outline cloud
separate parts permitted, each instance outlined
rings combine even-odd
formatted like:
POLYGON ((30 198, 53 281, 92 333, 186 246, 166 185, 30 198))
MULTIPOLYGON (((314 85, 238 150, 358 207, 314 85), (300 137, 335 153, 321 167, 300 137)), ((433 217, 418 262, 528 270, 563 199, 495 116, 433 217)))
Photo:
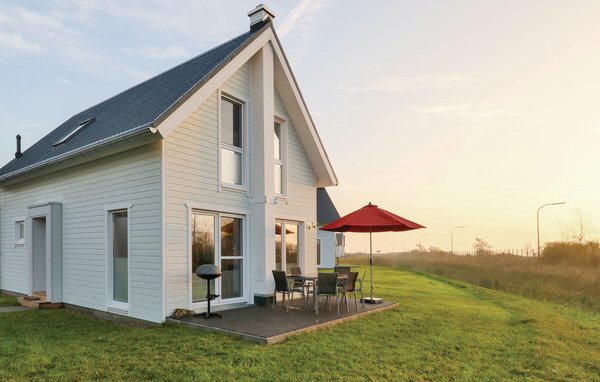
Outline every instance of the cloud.
POLYGON ((280 37, 287 35, 291 31, 298 31, 304 38, 308 37, 311 38, 314 33, 314 25, 322 11, 329 5, 329 1, 320 1, 302 0, 290 12, 277 28, 277 32, 280 37))
POLYGON ((190 57, 191 53, 185 48, 177 45, 173 46, 165 47, 147 47, 140 49, 134 49, 124 48, 123 51, 124 53, 134 55, 140 55, 145 58, 152 59, 173 59, 190 57))
POLYGON ((70 85, 71 83, 70 81, 64 78, 57 78, 56 81, 67 85, 70 85))
POLYGON ((390 77, 374 79, 370 79, 360 84, 339 86, 338 89, 343 90, 365 92, 409 93, 423 90, 440 89, 449 89, 456 86, 456 84, 469 80, 469 78, 462 76, 434 75, 429 75, 425 76, 416 76, 412 77, 402 76, 390 77))
POLYGON ((411 108, 418 113, 423 114, 443 116, 464 117, 491 117, 512 116, 515 114, 505 109, 496 107, 490 103, 480 102, 475 103, 466 102, 448 105, 416 106, 411 108))
POLYGON ((3 50, 8 50, 1 53, 0 54, 5 55, 11 55, 11 52, 27 53, 32 54, 38 54, 43 52, 44 50, 41 46, 33 42, 27 41, 24 39, 20 33, 0 33, 0 47, 3 50))
POLYGON ((75 30, 67 27, 61 22, 57 19, 62 16, 58 12, 53 15, 45 14, 38 13, 27 9, 21 8, 17 8, 16 14, 19 18, 27 24, 31 26, 40 28, 47 32, 47 31, 52 30, 57 32, 73 34, 78 34, 75 30))

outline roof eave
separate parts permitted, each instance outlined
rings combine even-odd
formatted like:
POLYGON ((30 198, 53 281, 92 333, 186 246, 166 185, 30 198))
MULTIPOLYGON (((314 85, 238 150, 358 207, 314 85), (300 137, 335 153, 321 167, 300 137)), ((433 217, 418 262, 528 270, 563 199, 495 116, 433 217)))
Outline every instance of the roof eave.
POLYGON ((26 174, 30 172, 35 171, 50 165, 58 163, 89 152, 93 150, 97 150, 104 147, 112 144, 119 140, 127 139, 139 135, 146 133, 155 134, 158 130, 150 124, 146 124, 112 136, 99 141, 94 142, 88 145, 80 147, 76 149, 22 168, 6 174, 0 175, 0 183, 4 182, 9 180, 26 174))

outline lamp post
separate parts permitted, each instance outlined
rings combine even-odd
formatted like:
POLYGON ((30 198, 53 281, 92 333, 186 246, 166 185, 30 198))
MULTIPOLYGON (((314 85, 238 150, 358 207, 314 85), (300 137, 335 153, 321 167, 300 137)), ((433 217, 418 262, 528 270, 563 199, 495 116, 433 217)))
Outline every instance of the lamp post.
POLYGON ((539 213, 542 208, 547 206, 558 205, 566 204, 566 202, 556 202, 554 203, 550 203, 542 205, 537 209, 536 219, 537 225, 537 244, 538 250, 537 255, 539 258, 540 254, 540 244, 539 217, 539 213))
POLYGON ((453 254, 453 232, 455 229, 459 229, 466 228, 466 226, 456 226, 451 229, 451 252, 449 253, 453 254))

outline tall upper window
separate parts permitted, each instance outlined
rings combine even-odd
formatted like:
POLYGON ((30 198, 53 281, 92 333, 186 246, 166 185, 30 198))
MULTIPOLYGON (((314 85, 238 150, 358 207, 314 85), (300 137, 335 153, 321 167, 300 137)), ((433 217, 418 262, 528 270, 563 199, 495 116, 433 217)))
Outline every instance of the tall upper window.
POLYGON ((283 194, 283 146, 282 127, 279 122, 275 121, 274 124, 274 185, 276 194, 283 194))
POLYGON ((220 119, 221 135, 221 178, 222 182, 233 185, 243 186, 243 140, 242 117, 242 105, 222 96, 221 101, 221 115, 220 119))

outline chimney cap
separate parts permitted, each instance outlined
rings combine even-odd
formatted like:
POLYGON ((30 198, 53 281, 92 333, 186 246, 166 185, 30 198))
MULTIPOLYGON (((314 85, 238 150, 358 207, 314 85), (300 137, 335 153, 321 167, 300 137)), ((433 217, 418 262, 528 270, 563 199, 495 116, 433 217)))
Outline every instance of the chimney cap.
POLYGON ((275 14, 264 4, 259 4, 252 10, 247 13, 250 18, 250 26, 251 28, 255 25, 261 22, 270 21, 275 18, 275 14))

